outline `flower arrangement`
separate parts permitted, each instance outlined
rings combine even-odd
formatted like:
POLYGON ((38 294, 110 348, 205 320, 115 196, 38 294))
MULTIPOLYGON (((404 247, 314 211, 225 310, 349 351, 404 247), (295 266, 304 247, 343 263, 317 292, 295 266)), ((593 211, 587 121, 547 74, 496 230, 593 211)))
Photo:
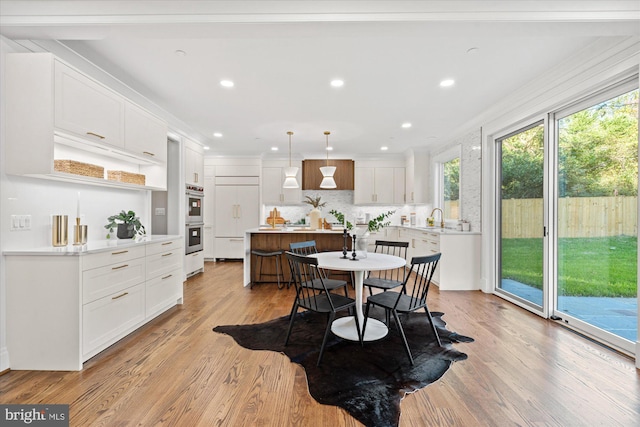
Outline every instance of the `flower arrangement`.
MULTIPOLYGON (((395 213, 395 210, 382 213, 376 217, 372 218, 367 224, 367 232, 376 232, 385 227, 390 225, 389 217, 395 213)), ((329 213, 333 215, 340 223, 345 223, 345 219, 344 215, 340 212, 332 209, 329 213)), ((346 221, 348 231, 350 230, 356 225, 349 223, 351 222, 346 221)))

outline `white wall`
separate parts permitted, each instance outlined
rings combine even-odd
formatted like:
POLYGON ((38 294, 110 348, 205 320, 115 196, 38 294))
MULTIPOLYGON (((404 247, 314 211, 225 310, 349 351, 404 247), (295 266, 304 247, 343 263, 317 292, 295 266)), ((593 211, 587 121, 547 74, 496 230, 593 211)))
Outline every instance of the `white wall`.
MULTIPOLYGON (((82 223, 88 226, 88 241, 105 240, 107 231, 103 227, 107 222, 105 218, 122 210, 134 210, 140 217, 143 225, 151 227, 150 210, 151 202, 150 191, 134 191, 17 176, 5 175, 4 152, 6 141, 4 135, 4 121, 5 111, 4 98, 0 98, 0 164, 0 250, 4 251, 24 248, 45 247, 51 245, 51 235, 50 216, 56 214, 69 215, 69 243, 73 241, 73 225, 75 220, 78 195, 80 191, 82 223), (31 231, 10 231, 10 215, 32 215, 31 231)), ((5 260, 3 255, 0 259, 0 372, 10 367, 9 355, 6 346, 6 306, 12 302, 6 300, 5 260)), ((20 51, 16 45, 4 38, 0 38, 0 88, 4 88, 4 57, 7 53, 20 51)))

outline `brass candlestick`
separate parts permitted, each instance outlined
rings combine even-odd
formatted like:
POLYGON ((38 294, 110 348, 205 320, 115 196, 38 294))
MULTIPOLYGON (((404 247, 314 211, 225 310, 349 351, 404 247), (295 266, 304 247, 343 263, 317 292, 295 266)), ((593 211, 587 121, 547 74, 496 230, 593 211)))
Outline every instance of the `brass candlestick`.
POLYGON ((77 246, 79 245, 83 245, 87 243, 87 232, 88 228, 87 225, 80 225, 81 218, 77 217, 76 222, 74 233, 74 241, 73 245, 77 246))

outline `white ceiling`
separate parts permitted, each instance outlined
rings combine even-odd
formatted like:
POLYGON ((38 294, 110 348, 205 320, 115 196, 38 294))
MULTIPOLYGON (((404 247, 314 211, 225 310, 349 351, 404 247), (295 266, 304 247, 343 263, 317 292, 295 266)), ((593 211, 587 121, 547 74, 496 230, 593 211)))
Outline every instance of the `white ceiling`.
POLYGON ((409 2, 257 1, 252 2, 176 1, 3 1, 0 10, 1 34, 12 39, 56 39, 131 87, 187 125, 197 140, 211 147, 210 155, 263 155, 276 145, 281 155, 287 155, 287 131, 293 131, 293 151, 307 158, 324 156, 324 130, 330 130, 331 158, 380 155, 380 146, 389 146, 388 154, 440 146, 473 126, 477 118, 536 77, 602 38, 640 36, 640 2, 594 1, 573 2, 519 1, 504 2, 436 1, 409 2), (334 89, 328 83, 336 77, 345 80, 344 88, 334 89), (236 86, 228 90, 218 85, 221 79, 232 79, 236 86), (442 89, 438 83, 445 78, 455 79, 455 86, 442 89), (410 129, 400 128, 403 122, 413 123, 410 129), (222 138, 213 138, 214 131, 224 134, 222 138), (187 54, 178 57, 177 49, 187 54))

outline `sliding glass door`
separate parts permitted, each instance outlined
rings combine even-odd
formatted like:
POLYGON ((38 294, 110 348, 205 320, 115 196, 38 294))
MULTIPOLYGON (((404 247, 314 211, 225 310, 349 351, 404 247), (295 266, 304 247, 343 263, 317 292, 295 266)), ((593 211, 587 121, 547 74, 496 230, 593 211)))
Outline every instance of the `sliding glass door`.
POLYGON ((549 317, 622 351, 634 353, 638 330, 638 99, 638 76, 592 95, 564 109, 548 114, 548 118, 518 129, 496 139, 497 194, 496 219, 497 272, 496 293, 540 315, 549 317))
POLYGON ((632 82, 609 90, 556 114, 557 168, 557 235, 556 239, 557 259, 555 314, 566 322, 617 347, 631 351, 637 336, 637 278, 638 152, 638 94, 637 85, 632 82))
POLYGON ((499 272, 498 291, 529 306, 536 311, 544 311, 544 198, 544 122, 538 122, 509 134, 497 140, 497 150, 499 154, 500 187, 499 208, 499 272))

